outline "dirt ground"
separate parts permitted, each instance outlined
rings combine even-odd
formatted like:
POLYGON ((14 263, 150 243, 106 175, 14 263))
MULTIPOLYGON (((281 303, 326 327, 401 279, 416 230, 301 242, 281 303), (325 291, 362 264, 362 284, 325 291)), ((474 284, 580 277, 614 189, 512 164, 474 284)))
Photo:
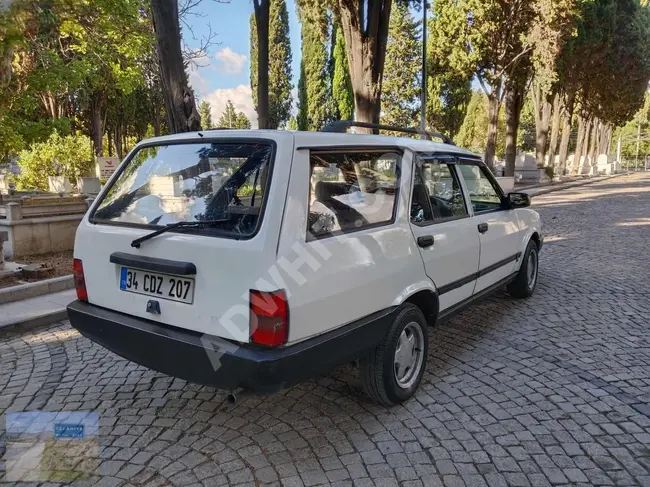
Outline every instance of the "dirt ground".
POLYGON ((7 261, 25 264, 41 264, 45 267, 52 267, 54 272, 42 279, 20 279, 12 278, 0 280, 0 288, 4 288, 30 282, 36 282, 45 279, 72 274, 73 251, 71 251, 58 252, 29 256, 8 260, 7 261))

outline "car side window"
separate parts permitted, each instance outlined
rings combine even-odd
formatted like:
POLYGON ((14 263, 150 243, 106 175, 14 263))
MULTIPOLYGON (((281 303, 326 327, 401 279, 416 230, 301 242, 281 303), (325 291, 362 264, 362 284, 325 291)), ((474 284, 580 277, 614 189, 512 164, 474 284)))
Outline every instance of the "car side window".
POLYGON ((423 223, 440 221, 467 216, 468 212, 458 177, 452 166, 435 160, 426 160, 416 170, 413 191, 411 214, 411 221, 415 223, 423 223))
POLYGON ((310 188, 307 239, 321 238, 389 223, 394 220, 399 181, 401 155, 392 151, 331 153, 315 151, 310 154, 310 188))
POLYGON ((487 173, 488 169, 484 166, 468 165, 460 165, 459 167, 463 175, 464 180, 467 187, 471 203, 475 213, 494 210, 502 208, 501 191, 494 186, 492 179, 488 177, 487 173))

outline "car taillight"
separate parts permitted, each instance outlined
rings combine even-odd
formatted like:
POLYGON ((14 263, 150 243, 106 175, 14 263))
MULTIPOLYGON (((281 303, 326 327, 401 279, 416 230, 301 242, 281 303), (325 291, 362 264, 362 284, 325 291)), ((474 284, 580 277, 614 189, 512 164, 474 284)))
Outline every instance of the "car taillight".
POLYGON ((79 259, 73 259, 73 274, 74 280, 77 296, 79 300, 88 301, 88 296, 86 288, 85 280, 82 261, 79 259))
POLYGON ((288 338, 288 305, 285 291, 281 290, 272 292, 267 292, 252 290, 250 292, 250 337, 252 342, 258 344, 268 346, 277 346, 285 344, 288 338))

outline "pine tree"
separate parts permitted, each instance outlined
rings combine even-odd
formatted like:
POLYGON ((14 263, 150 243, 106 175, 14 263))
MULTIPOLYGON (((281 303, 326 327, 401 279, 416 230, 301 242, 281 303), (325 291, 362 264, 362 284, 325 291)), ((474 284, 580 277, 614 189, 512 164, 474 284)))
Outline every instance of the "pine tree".
POLYGON ((350 79, 349 68, 349 64, 347 58, 345 40, 342 30, 336 21, 333 25, 332 41, 333 45, 331 61, 332 65, 332 96, 334 100, 336 113, 335 114, 336 118, 343 120, 350 120, 354 118, 354 98, 350 79))
POLYGON ((236 124, 234 128, 241 129, 251 129, 251 123, 247 116, 242 112, 241 111, 237 113, 236 120, 236 124))
POLYGON ((410 13, 407 5, 398 3, 394 7, 390 20, 384 74, 382 104, 382 123, 402 127, 413 127, 417 125, 418 101, 420 91, 419 84, 421 44, 418 40, 420 36, 418 25, 410 13))
POLYGON ((300 78, 298 87, 299 91, 299 107, 298 122, 301 130, 319 131, 331 118, 332 107, 330 82, 328 74, 328 19, 326 5, 318 0, 299 0, 298 5, 298 12, 301 23, 302 53, 300 78))
POLYGON ((238 115, 232 102, 229 99, 226 106, 219 119, 217 126, 219 128, 236 128, 238 115))
POLYGON ((204 130, 214 128, 214 125, 212 120, 211 111, 211 106, 209 102, 202 100, 199 106, 199 112, 201 121, 201 125, 204 130))
MULTIPOLYGON (((286 124, 290 116, 292 102, 291 95, 292 85, 291 81, 292 77, 291 66, 292 56, 289 35, 289 24, 286 0, 271 0, 270 10, 269 45, 269 128, 277 128, 286 124)), ((254 14, 250 18, 251 72, 251 85, 254 103, 256 108, 258 103, 257 96, 257 69, 258 57, 256 28, 254 14)))

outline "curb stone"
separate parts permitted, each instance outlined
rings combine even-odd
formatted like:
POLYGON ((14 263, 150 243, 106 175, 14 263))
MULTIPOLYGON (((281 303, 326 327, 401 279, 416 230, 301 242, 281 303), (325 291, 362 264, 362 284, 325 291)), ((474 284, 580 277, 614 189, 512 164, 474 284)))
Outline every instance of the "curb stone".
POLYGON ((6 325, 0 325, 0 336, 9 333, 21 333, 36 328, 50 325, 62 321, 67 320, 68 316, 65 306, 63 309, 24 319, 19 320, 6 325))
POLYGON ((61 291, 74 288, 74 280, 72 274, 64 276, 13 286, 0 290, 0 305, 61 291))

